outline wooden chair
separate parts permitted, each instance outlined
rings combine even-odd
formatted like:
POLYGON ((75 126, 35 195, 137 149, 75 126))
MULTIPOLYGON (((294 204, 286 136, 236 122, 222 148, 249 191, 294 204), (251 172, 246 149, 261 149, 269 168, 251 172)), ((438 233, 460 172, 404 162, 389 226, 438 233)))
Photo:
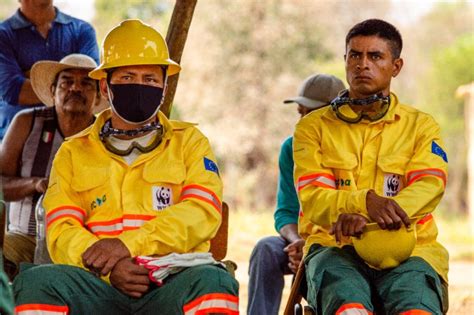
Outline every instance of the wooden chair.
POLYGON ((212 255, 215 260, 220 261, 224 259, 227 253, 228 229, 228 223, 229 211, 227 203, 223 202, 222 207, 222 222, 215 236, 211 241, 210 251, 212 255))
POLYGON ((225 258, 227 253, 228 235, 229 209, 227 203, 223 202, 222 207, 222 222, 215 236, 211 241, 210 250, 214 259, 218 261, 222 261, 225 265, 227 270, 235 277, 235 270, 238 268, 235 262, 228 260, 224 261, 223 259, 225 258))
POLYGON ((299 266, 295 277, 292 283, 290 294, 284 311, 284 315, 315 315, 315 313, 310 306, 302 306, 301 302, 303 298, 303 294, 301 289, 302 287, 302 281, 306 281, 305 272, 305 265, 303 259, 299 266))

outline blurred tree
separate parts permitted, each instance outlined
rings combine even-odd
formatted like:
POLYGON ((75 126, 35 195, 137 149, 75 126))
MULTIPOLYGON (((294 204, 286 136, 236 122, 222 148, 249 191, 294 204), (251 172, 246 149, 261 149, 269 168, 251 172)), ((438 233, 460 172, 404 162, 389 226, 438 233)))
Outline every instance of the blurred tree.
MULTIPOLYGON (((361 18, 362 14, 356 8, 370 1, 332 1, 242 0, 225 1, 208 0, 198 2, 186 49, 183 57, 181 79, 176 98, 183 118, 200 122, 202 130, 209 136, 218 156, 219 165, 223 170, 225 199, 237 206, 252 209, 268 209, 273 206, 278 175, 277 159, 281 142, 293 133, 294 126, 299 116, 294 105, 282 105, 283 99, 295 95, 298 86, 304 78, 323 69, 341 73, 340 63, 332 67, 323 67, 325 63, 341 60, 344 53, 344 36, 347 31, 343 26, 361 18)), ((366 15, 386 12, 390 4, 381 4, 367 10, 366 15)))
POLYGON ((401 99, 408 103, 414 104, 424 110, 433 113, 426 97, 425 89, 429 88, 426 79, 432 75, 433 59, 435 54, 446 47, 451 45, 461 36, 473 32, 473 26, 474 12, 473 3, 468 1, 446 2, 440 1, 434 3, 433 7, 424 15, 401 29, 404 41, 404 48, 402 54, 405 60, 405 64, 401 74, 395 82, 395 89, 400 92, 401 99))
POLYGON ((474 82, 474 32, 459 37, 453 44, 433 54, 432 67, 424 83, 423 89, 426 100, 425 104, 429 105, 429 111, 433 113, 437 120, 441 125, 448 152, 449 162, 449 178, 446 197, 444 199, 445 208, 449 209, 450 213, 466 213, 466 193, 467 177, 466 154, 467 150, 464 135, 464 100, 455 97, 455 92, 459 86, 474 82))
POLYGON ((411 75, 411 89, 418 105, 423 110, 433 115, 440 124, 449 159, 449 178, 445 196, 443 199, 441 209, 449 211, 449 215, 466 213, 466 185, 467 181, 466 150, 464 135, 463 104, 462 100, 455 97, 456 90, 459 86, 473 81, 474 71, 473 58, 474 54, 473 37, 474 33, 473 24, 473 4, 468 1, 458 1, 453 3, 439 2, 413 26, 417 32, 409 32, 410 40, 417 45, 413 51, 416 72, 411 75))

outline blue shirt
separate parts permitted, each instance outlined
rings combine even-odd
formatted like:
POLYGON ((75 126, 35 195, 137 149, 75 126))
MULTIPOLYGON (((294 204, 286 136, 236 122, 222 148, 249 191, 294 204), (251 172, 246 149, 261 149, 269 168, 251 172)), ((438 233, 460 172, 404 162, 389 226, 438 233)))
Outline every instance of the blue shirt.
POLYGON ((275 224, 275 228, 278 233, 284 225, 291 224, 298 224, 299 207, 300 208, 299 202, 295 188, 293 176, 294 169, 293 152, 292 144, 293 140, 293 137, 289 137, 282 143, 279 159, 279 168, 280 172, 279 177, 277 195, 277 206, 274 214, 275 224))
POLYGON ((29 72, 34 63, 41 60, 49 60, 58 61, 71 53, 80 53, 90 56, 99 63, 98 48, 95 31, 89 23, 72 17, 61 12, 56 8, 56 16, 46 39, 42 37, 33 24, 25 18, 19 10, 12 16, 0 24, 0 139, 2 139, 15 114, 20 110, 28 107, 18 105, 20 89, 26 78, 25 73, 29 72))

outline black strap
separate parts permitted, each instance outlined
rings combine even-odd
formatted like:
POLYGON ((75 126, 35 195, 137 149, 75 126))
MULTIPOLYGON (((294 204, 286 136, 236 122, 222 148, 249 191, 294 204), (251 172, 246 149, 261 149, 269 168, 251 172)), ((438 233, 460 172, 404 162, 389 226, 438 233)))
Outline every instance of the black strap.
POLYGON ((53 145, 55 133, 57 128, 57 120, 56 115, 53 109, 53 119, 48 119, 48 116, 44 121, 43 126, 41 134, 31 172, 31 177, 45 177, 53 145))

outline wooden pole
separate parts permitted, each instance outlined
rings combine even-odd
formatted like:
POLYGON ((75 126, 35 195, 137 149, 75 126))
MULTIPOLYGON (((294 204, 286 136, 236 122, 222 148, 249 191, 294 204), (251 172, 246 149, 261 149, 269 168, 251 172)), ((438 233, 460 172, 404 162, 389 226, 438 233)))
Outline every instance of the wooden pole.
MULTIPOLYGON (((176 0, 176 1, 167 34, 166 39, 170 54, 170 58, 175 62, 180 63, 185 44, 192 19, 197 0, 176 0)), ((160 110, 168 117, 170 116, 172 105, 176 90, 179 77, 179 73, 168 78, 168 87, 164 102, 160 110)))
POLYGON ((464 98, 465 106, 465 125, 467 148, 467 165, 468 179, 467 196, 468 212, 470 224, 471 234, 474 230, 474 82, 471 83, 460 87, 456 91, 456 97, 464 98))

